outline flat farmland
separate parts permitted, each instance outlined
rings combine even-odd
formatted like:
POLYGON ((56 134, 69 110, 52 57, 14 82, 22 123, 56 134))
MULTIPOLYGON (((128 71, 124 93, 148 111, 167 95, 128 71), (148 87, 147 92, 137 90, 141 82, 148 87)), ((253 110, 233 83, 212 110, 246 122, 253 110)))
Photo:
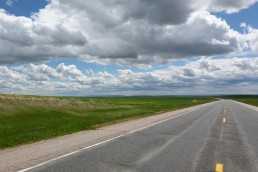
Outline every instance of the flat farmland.
POLYGON ((258 95, 237 95, 233 96, 228 96, 220 97, 226 99, 230 99, 244 103, 249 104, 254 106, 258 106, 258 95))
POLYGON ((217 100, 211 97, 101 97, 95 98, 73 97, 59 97, 37 96, 5 95, 0 95, 0 149, 26 144, 63 135, 69 134, 85 130, 93 130, 99 127, 120 122, 148 116, 158 114, 164 112, 180 109, 205 103, 217 100))

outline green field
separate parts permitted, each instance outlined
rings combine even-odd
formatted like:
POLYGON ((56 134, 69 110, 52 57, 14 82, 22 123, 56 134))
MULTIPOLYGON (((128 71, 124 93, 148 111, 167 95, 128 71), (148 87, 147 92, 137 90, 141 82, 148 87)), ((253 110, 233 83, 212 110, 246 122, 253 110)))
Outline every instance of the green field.
POLYGON ((226 96, 222 98, 230 99, 241 102, 252 105, 257 106, 258 106, 258 96, 256 95, 240 95, 236 96, 226 96))
POLYGON ((102 126, 127 120, 138 118, 172 110, 188 107, 212 101, 216 99, 203 97, 116 97, 94 98, 50 97, 31 96, 9 95, 0 95, 0 149, 33 142, 58 136, 76 132, 83 130, 92 129, 102 126))

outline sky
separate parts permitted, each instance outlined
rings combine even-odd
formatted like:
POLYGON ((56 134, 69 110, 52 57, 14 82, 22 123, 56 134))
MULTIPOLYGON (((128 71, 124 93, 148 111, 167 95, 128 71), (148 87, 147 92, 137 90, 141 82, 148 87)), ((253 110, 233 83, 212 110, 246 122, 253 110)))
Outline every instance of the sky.
POLYGON ((0 0, 0 94, 9 94, 50 95, 73 96, 138 95, 211 95, 234 94, 258 94, 258 0, 173 0, 132 0, 128 1, 120 0, 22 0, 0 0))

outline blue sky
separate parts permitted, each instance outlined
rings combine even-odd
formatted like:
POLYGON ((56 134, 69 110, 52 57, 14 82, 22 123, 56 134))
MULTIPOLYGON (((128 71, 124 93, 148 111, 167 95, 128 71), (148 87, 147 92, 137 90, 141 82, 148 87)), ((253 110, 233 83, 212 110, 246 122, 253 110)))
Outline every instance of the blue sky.
MULTIPOLYGON (((227 21, 227 22, 233 29, 238 31, 241 32, 242 30, 239 25, 243 22, 253 27, 258 28, 258 20, 253 19, 255 18, 253 17, 258 16, 258 3, 257 3, 247 8, 249 9, 244 9, 237 13, 227 14, 229 13, 223 12, 213 13, 218 17, 219 17, 227 21)), ((0 2, 0 7, 4 9, 9 13, 18 16, 23 16, 30 17, 32 13, 38 12, 39 10, 43 8, 48 4, 48 0, 37 0, 36 4, 34 0, 13 0, 13 5, 11 6, 7 5, 5 0, 1 1, 0 2)))
POLYGON ((45 0, 36 0, 38 1, 32 0, 10 0, 9 2, 13 4, 8 6, 8 1, 6 1, 2 0, 0 3, 1 8, 5 9, 8 13, 18 16, 23 16, 30 17, 32 13, 38 12, 38 11, 46 6, 48 2, 45 0))
POLYGON ((24 94, 88 96, 95 95, 178 95, 200 94, 204 95, 212 93, 217 94, 257 94, 258 89, 258 62, 257 57, 258 47, 257 43, 258 39, 258 3, 254 0, 229 2, 225 3, 213 0, 204 3, 200 0, 194 2, 187 0, 179 1, 151 1, 147 3, 142 1, 119 2, 98 0, 94 1, 88 1, 36 0, 1 0, 0 5, 1 10, 0 17, 0 82, 1 93, 11 93, 24 94), (225 79, 221 77, 222 73, 226 75, 225 79))
POLYGON ((241 23, 246 23, 246 24, 251 26, 255 28, 258 28, 258 20, 254 17, 257 16, 258 16, 258 2, 247 9, 245 9, 237 13, 230 14, 224 13, 226 12, 219 13, 215 13, 216 16, 221 18, 225 20, 233 29, 239 32, 242 32, 243 30, 240 26, 241 23))

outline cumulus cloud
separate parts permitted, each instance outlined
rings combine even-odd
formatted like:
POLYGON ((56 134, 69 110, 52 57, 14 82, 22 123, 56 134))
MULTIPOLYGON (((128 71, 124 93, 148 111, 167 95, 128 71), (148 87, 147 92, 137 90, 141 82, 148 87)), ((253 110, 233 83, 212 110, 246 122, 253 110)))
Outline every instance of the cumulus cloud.
POLYGON ((126 30, 125 36, 130 39, 130 35, 135 35, 132 37, 132 43, 137 45, 140 52, 144 52, 147 54, 151 54, 164 55, 168 57, 178 57, 195 56, 206 55, 223 54, 236 51, 241 49, 238 39, 238 33, 230 29, 226 22, 219 19, 211 15, 207 12, 196 12, 191 15, 186 23, 182 24, 178 26, 174 26, 160 27, 161 26, 154 27, 150 26, 146 23, 132 24, 132 30, 126 30), (135 34, 131 33, 135 31, 135 34))
POLYGON ((162 70, 155 70, 147 72, 137 72, 127 69, 121 69, 117 70, 117 74, 111 74, 106 71, 94 73, 90 68, 84 72, 80 70, 74 65, 66 65, 62 63, 54 68, 44 64, 31 64, 12 67, 0 66, 0 92, 5 93, 43 94, 60 95, 107 95, 118 94, 122 95, 129 94, 196 94, 208 94, 212 93, 216 94, 241 93, 256 93, 258 86, 258 58, 238 58, 222 59, 202 58, 198 60, 189 62, 181 66, 176 66, 172 65, 162 70))
MULTIPOLYGON (((244 45, 244 41, 240 39, 241 35, 237 32, 232 30, 225 21, 219 19, 207 12, 202 11, 193 13, 184 24, 174 26, 168 25, 169 26, 152 25, 144 21, 132 21, 113 29, 117 33, 116 36, 122 40, 126 40, 128 44, 134 47, 133 52, 134 54, 135 50, 138 54, 137 58, 121 59, 111 59, 106 58, 98 59, 99 55, 97 54, 92 54, 92 56, 86 55, 80 56, 80 59, 88 62, 94 62, 102 64, 108 64, 115 63, 123 66, 136 65, 134 64, 145 66, 154 62, 165 63, 170 59, 198 56, 208 56, 233 53, 241 52, 244 45)), ((112 48, 112 45, 109 47, 106 41, 106 47, 112 48)), ((103 52, 100 49, 98 51, 103 52)), ((116 53, 120 51, 115 51, 116 53)), ((131 55, 130 57, 135 57, 131 55)))
POLYGON ((258 29, 252 27, 243 23, 242 25, 242 29, 243 28, 245 33, 246 33, 243 37, 242 39, 244 39, 246 43, 246 48, 247 48, 251 49, 249 50, 255 53, 258 53, 258 29))
POLYGON ((150 23, 162 25, 169 24, 177 24, 184 23, 187 19, 189 15, 190 14, 195 10, 192 6, 187 4, 191 4, 191 0, 172 1, 162 0, 158 1, 154 0, 134 0, 130 1, 126 1, 122 2, 122 7, 124 10, 124 18, 127 19, 142 20, 146 20, 150 23))
MULTIPOLYGON (((106 64, 115 63, 121 65, 133 65, 147 68, 149 64, 154 62, 165 63, 170 59, 198 56, 208 56, 241 52, 247 49, 246 46, 251 50, 257 50, 255 41, 251 41, 247 44, 242 34, 232 30, 227 23, 211 14, 211 12, 225 11, 226 12, 236 12, 249 6, 257 1, 253 0, 244 1, 240 0, 214 1, 206 1, 200 0, 194 1, 186 0, 178 1, 174 0, 170 1, 164 0, 159 1, 149 0, 134 0, 128 1, 116 0, 106 1, 98 0, 94 1, 84 0, 71 1, 67 0, 52 0, 45 8, 34 14, 29 18, 25 17, 19 17, 8 14, 4 10, 0 10, 0 63, 4 64, 20 62, 37 62, 50 60, 53 57, 71 57, 78 58, 85 61, 106 64)), ((252 32, 256 37, 257 32, 252 32)))
POLYGON ((79 51, 75 50, 87 43, 86 38, 85 38, 80 31, 73 31, 63 26, 59 25, 54 28, 48 26, 42 25, 34 21, 30 18, 24 17, 18 17, 7 14, 4 10, 0 10, 0 49, 0 63, 30 62, 37 61, 41 61, 48 60, 50 56, 68 57, 72 56, 76 56, 79 51))

